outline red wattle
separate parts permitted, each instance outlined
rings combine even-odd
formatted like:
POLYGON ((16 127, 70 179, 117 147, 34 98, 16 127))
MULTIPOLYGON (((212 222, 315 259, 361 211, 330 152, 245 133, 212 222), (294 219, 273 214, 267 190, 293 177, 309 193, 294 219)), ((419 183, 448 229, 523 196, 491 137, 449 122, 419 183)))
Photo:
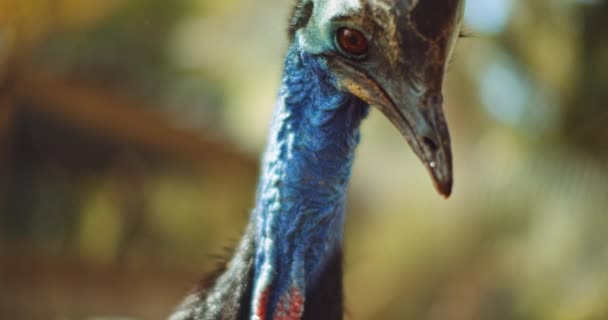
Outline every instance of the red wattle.
POLYGON ((280 298, 274 313, 274 320, 300 320, 302 316, 303 312, 304 304, 304 297, 297 288, 293 287, 285 295, 280 298))
POLYGON ((259 303, 256 309, 256 316, 257 316, 261 319, 266 319, 267 308, 269 293, 269 288, 266 288, 263 292, 260 298, 259 303))

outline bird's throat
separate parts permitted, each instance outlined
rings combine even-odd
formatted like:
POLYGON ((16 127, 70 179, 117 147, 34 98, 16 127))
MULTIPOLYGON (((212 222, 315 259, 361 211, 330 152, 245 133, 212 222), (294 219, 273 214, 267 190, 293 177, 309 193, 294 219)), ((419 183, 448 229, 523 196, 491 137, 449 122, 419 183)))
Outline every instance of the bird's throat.
POLYGON ((359 139, 359 124, 369 108, 351 95, 337 90, 322 58, 302 54, 295 45, 288 50, 282 84, 262 168, 262 176, 258 187, 257 202, 252 222, 255 227, 256 252, 254 262, 254 285, 252 309, 253 319, 301 319, 305 312, 306 300, 311 290, 318 287, 318 282, 330 263, 341 253, 345 200, 355 148, 359 139))

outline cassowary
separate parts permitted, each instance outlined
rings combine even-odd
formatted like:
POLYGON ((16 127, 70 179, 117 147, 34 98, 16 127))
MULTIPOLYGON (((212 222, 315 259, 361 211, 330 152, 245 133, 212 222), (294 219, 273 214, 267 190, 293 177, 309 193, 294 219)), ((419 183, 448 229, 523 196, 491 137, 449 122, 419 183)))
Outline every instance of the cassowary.
POLYGON ((268 319, 285 320, 308 319, 342 319, 342 245, 346 192, 356 147, 359 141, 359 127, 370 106, 375 106, 394 124, 429 171, 438 191, 446 197, 452 192, 452 163, 450 139, 442 108, 443 99, 442 88, 447 65, 460 32, 464 0, 299 0, 293 11, 288 28, 290 43, 286 54, 283 77, 266 151, 264 155, 255 206, 245 233, 226 269, 211 286, 189 296, 169 319, 268 319))

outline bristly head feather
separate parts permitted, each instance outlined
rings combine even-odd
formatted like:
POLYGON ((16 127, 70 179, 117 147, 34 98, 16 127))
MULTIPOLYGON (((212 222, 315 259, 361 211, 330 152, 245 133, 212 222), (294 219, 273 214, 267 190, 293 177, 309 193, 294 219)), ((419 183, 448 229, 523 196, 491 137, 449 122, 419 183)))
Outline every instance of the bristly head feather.
POLYGON ((288 28, 288 32, 289 40, 293 42, 295 35, 296 31, 306 26, 312 15, 313 11, 314 5, 312 1, 299 1, 294 7, 290 18, 288 28))

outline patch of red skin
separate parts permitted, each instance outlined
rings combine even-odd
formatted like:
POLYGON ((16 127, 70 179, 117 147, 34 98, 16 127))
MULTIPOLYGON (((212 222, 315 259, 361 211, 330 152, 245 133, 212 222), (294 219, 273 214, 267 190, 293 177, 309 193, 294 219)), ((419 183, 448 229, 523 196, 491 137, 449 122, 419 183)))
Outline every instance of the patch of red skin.
POLYGON ((257 316, 261 319, 265 319, 266 317, 267 306, 268 302, 269 292, 269 288, 266 288, 263 292, 260 298, 259 303, 256 309, 256 316, 257 316))
POLYGON ((273 320, 297 320, 301 319, 303 313, 304 303, 304 297, 296 287, 292 287, 287 294, 280 298, 275 311, 273 320))

